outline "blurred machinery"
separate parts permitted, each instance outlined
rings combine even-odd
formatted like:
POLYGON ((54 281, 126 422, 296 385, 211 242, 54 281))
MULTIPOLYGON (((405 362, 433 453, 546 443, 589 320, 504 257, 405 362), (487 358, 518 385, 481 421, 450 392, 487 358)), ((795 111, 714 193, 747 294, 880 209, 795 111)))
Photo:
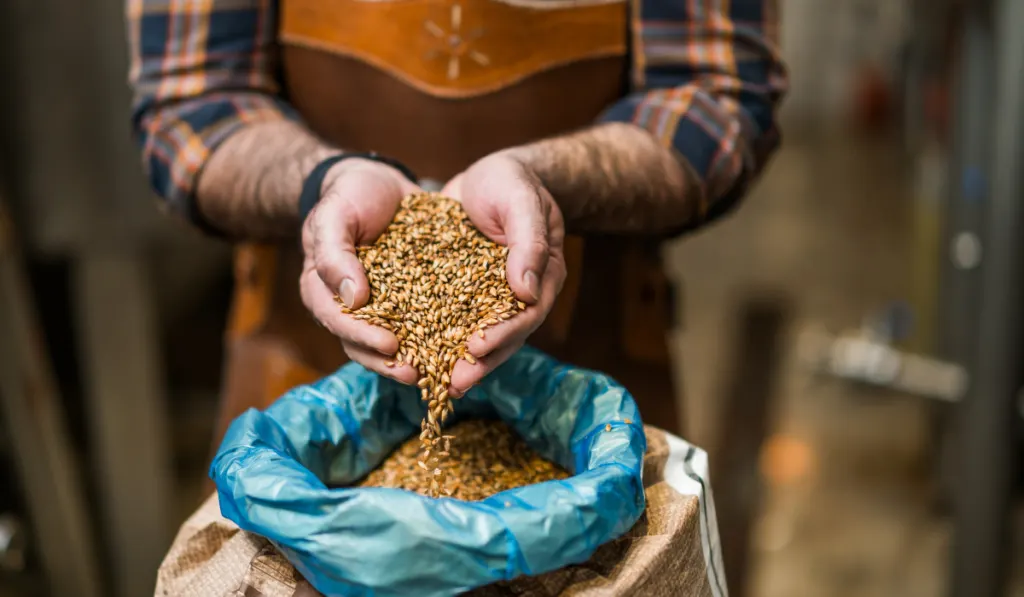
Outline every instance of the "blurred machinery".
POLYGON ((971 380, 963 403, 958 406, 950 439, 956 448, 950 450, 955 524, 952 590, 954 595, 994 596, 1003 593, 1010 562, 1010 519, 1018 454, 1015 442, 1019 419, 1015 404, 1022 384, 1021 362, 1024 326, 1021 310, 1024 299, 1022 225, 1024 221, 1024 170, 1020 169, 1024 153, 1024 39, 1018 34, 1024 21, 1024 4, 1016 0, 993 0, 964 3, 959 53, 957 90, 948 200, 943 237, 942 303, 940 307, 939 355, 966 366, 971 380))
MULTIPOLYGON (((10 0, 0 4, 0 71, 6 84, 0 98, 0 195, 11 220, 4 238, 0 317, 0 344, 5 356, 0 375, 0 424, 9 436, 5 452, 18 480, 22 507, 12 509, 25 524, 11 535, 7 554, 14 558, 17 537, 31 536, 28 547, 39 556, 42 576, 54 594, 130 597, 152 593, 155 570, 169 545, 176 519, 167 376, 160 317, 191 304, 211 287, 211 280, 231 274, 227 251, 216 251, 162 217, 151 200, 131 135, 123 2, 69 4, 52 0, 10 0)), ((196 350, 217 354, 220 332, 196 350)))
POLYGON ((10 513, 0 514, 0 572, 20 572, 25 569, 26 561, 26 547, 27 535, 23 525, 18 517, 10 513))
POLYGON ((899 349, 897 342, 901 337, 897 333, 898 313, 888 312, 885 317, 870 317, 860 329, 834 336, 825 330, 804 330, 798 341, 798 352, 801 363, 816 373, 852 382, 895 390, 913 396, 953 403, 963 398, 968 386, 966 369, 958 364, 899 349))
MULTIPOLYGON (((23 490, 27 514, 32 518, 41 566, 54 594, 71 594, 100 597, 100 571, 95 554, 95 542, 78 460, 69 440, 67 422, 34 308, 29 285, 4 205, 0 202, 0 331, 0 419, 7 438, 5 454, 9 452, 20 483, 5 484, 4 488, 19 487, 23 490)), ((18 516, 6 514, 0 518, 0 570, 7 574, 25 571, 24 549, 25 535, 18 516)), ((12 502, 15 496, 3 495, 2 500, 12 502)))
POLYGON ((759 472, 759 464, 770 429, 784 357, 786 330, 792 320, 793 304, 792 298, 776 291, 747 289, 734 307, 736 315, 732 338, 729 365, 723 372, 716 400, 722 405, 719 428, 729 430, 730 441, 721 443, 712 460, 712 472, 725 572, 731 594, 742 597, 751 593, 749 556, 755 516, 763 506, 764 489, 759 472))
POLYGON ((1010 517, 1018 475, 1024 371, 1020 366, 1024 342, 1021 306, 1024 302, 1024 240, 1019 232, 1024 221, 1024 74, 1024 40, 1018 33, 1024 21, 1024 3, 1014 0, 916 1, 913 6, 914 31, 908 51, 905 98, 907 144, 919 160, 915 231, 916 294, 913 298, 914 332, 907 335, 892 311, 873 317, 860 329, 832 336, 821 331, 808 331, 801 344, 805 363, 824 374, 849 381, 885 387, 936 401, 936 432, 941 444, 936 455, 955 523, 950 594, 956 597, 992 597, 1005 594, 1010 552, 1010 517))
POLYGON ((910 0, 787 0, 780 14, 781 49, 790 73, 790 89, 782 108, 783 130, 810 129, 818 132, 846 127, 853 121, 860 130, 881 128, 892 120, 897 84, 902 74, 899 68, 901 52, 911 24, 910 0))

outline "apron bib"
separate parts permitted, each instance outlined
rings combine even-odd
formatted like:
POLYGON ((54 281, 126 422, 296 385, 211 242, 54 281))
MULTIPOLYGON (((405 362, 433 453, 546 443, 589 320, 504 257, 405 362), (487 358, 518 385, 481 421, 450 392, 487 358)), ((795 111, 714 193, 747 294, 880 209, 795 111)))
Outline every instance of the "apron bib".
MULTIPOLYGON (((630 5, 623 0, 586 2, 563 0, 280 0, 280 38, 286 95, 313 131, 335 145, 352 151, 375 151, 402 161, 420 176, 444 182, 490 152, 585 127, 627 91, 630 5)), ((566 242, 567 282, 550 316, 529 342, 565 361, 606 372, 626 386, 637 399, 645 422, 671 431, 679 428, 666 336, 672 324, 672 291, 661 267, 658 239, 569 237, 566 242)), ((244 244, 235 251, 236 288, 227 338, 227 361, 216 447, 231 420, 250 407, 264 408, 289 389, 332 372, 347 360, 337 339, 316 324, 302 304, 298 290, 301 256, 295 248, 244 244)))

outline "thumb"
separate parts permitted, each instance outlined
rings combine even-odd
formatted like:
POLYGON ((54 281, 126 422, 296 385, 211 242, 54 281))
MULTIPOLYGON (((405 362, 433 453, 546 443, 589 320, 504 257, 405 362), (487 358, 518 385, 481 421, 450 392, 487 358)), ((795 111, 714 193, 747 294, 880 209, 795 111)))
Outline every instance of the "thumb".
POLYGON ((356 219, 347 214, 344 202, 330 201, 318 205, 312 216, 313 235, 312 258, 317 273, 328 289, 337 294, 347 308, 357 308, 362 306, 369 300, 369 286, 361 263, 356 254, 354 227, 356 219))
POLYGON ((541 198, 534 192, 527 196, 510 202, 504 227, 509 249, 507 269, 507 279, 513 291, 520 300, 532 304, 540 300, 541 284, 546 268, 549 256, 548 217, 541 198))
POLYGON ((449 181, 443 188, 440 194, 446 197, 459 201, 461 200, 463 174, 459 174, 449 181))

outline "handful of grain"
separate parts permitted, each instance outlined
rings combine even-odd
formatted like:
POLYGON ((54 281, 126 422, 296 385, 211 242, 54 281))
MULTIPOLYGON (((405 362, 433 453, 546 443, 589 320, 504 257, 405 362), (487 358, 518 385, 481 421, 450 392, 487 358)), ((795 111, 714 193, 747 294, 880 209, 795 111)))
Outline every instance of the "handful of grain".
MULTIPOLYGON (((473 420, 459 423, 450 430, 459 437, 459 446, 451 448, 451 456, 446 464, 447 488, 453 497, 470 501, 481 500, 501 491, 555 479, 566 479, 569 475, 565 470, 534 452, 504 422, 473 420)), ((358 487, 384 487, 404 489, 430 496, 430 489, 417 463, 420 444, 415 437, 406 442, 381 465, 359 483, 358 487)))
POLYGON ((475 228, 458 202, 434 193, 423 193, 405 196, 393 221, 373 246, 358 248, 358 256, 366 272, 371 290, 369 304, 354 310, 343 308, 344 312, 393 332, 400 343, 394 364, 411 364, 422 376, 418 384, 427 409, 419 437, 422 453, 417 465, 429 477, 428 494, 435 497, 441 494, 452 495, 452 490, 446 486, 445 460, 450 456, 452 435, 442 435, 441 427, 453 411, 454 406, 448 394, 452 370, 459 358, 476 363, 465 347, 472 333, 484 337, 485 329, 508 319, 525 308, 525 304, 517 300, 506 280, 507 248, 492 242, 475 228))

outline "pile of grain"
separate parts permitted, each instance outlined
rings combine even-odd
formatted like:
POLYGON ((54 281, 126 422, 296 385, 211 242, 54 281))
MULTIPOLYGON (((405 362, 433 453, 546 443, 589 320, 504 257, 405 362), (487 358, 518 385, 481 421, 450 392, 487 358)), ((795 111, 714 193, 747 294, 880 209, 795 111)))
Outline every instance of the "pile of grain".
POLYGON ((467 341, 473 333, 484 337, 485 329, 508 319, 526 307, 516 299, 506 280, 507 249, 491 241, 475 228, 458 202, 430 192, 405 197, 392 223, 374 245, 358 249, 359 258, 367 274, 371 290, 369 304, 356 310, 342 309, 356 318, 392 331, 398 338, 399 348, 394 364, 411 364, 420 374, 419 388, 427 409, 419 438, 423 450, 418 466, 429 478, 428 493, 433 496, 454 492, 447 486, 444 462, 450 453, 451 435, 444 436, 440 428, 455 408, 448 395, 452 370, 459 358, 475 364, 474 357, 465 350, 467 341))
MULTIPOLYGON (((472 420, 458 423, 450 429, 450 434, 459 436, 458 445, 451 447, 451 454, 446 463, 447 488, 453 497, 470 501, 480 500, 505 490, 555 479, 563 479, 569 476, 565 470, 534 452, 504 422, 472 420)), ((414 437, 405 443, 357 486, 364 487, 384 487, 404 489, 431 496, 429 483, 425 483, 426 477, 419 465, 420 442, 414 437)))

